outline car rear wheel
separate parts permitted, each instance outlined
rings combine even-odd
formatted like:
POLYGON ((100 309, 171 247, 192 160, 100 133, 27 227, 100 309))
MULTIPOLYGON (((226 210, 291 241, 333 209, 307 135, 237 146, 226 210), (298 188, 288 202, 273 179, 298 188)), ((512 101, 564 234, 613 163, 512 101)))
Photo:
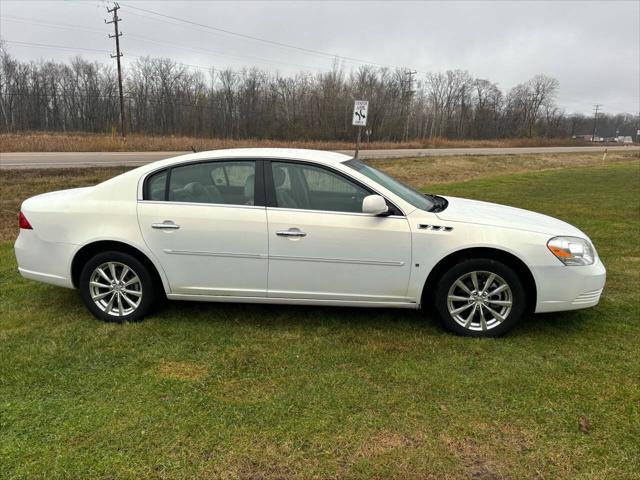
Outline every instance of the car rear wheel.
POLYGON ((93 257, 84 265, 80 277, 80 290, 82 299, 89 311, 100 320, 119 323, 127 321, 139 321, 150 312, 155 303, 156 291, 152 276, 147 267, 135 257, 122 252, 111 251, 98 254, 93 257))
POLYGON ((442 276, 435 293, 435 306, 441 321, 446 328, 461 335, 477 337, 490 337, 499 336, 509 331, 521 320, 526 308, 526 298, 523 286, 518 276, 509 266, 492 259, 466 259, 457 264, 442 276))

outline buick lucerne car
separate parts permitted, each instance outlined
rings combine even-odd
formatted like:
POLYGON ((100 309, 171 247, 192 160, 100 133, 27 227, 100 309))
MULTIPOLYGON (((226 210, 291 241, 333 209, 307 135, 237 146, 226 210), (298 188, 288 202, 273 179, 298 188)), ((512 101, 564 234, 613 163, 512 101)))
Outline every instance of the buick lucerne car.
POLYGON ((20 214, 20 233, 14 246, 20 273, 27 278, 79 290, 81 298, 93 315, 104 321, 136 321, 146 316, 164 299, 207 301, 373 307, 419 308, 430 304, 445 327, 461 335, 494 336, 507 332, 528 312, 554 312, 591 307, 598 303, 605 281, 605 270, 590 239, 582 231, 563 221, 525 210, 477 201, 420 193, 359 160, 338 153, 287 149, 234 149, 189 154, 148 164, 94 186, 42 194, 23 201, 20 214))

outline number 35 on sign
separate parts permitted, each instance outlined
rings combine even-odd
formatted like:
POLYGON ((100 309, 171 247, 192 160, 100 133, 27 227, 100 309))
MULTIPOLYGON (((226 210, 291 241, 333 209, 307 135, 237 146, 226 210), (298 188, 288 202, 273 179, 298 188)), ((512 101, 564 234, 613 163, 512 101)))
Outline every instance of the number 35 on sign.
POLYGON ((364 100, 356 100, 354 104, 354 108, 352 125, 357 126, 366 126, 367 121, 368 109, 368 101, 364 100))

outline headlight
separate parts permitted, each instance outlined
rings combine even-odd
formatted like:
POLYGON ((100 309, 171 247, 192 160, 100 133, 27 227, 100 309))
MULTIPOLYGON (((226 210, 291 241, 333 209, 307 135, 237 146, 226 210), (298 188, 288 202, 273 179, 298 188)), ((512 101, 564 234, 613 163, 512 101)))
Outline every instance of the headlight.
POLYGON ((596 254, 593 246, 587 240, 577 237, 554 237, 547 242, 548 249, 561 261, 567 266, 586 265, 590 265, 594 263, 596 254))

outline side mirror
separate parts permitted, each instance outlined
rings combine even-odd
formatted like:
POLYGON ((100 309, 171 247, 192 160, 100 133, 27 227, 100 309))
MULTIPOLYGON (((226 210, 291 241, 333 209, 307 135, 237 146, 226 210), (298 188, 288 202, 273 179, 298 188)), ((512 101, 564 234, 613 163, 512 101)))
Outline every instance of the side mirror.
POLYGON ((380 215, 388 213, 388 207, 385 200, 382 196, 378 195, 370 195, 363 198, 362 208, 362 212, 367 214, 376 215, 380 215))

